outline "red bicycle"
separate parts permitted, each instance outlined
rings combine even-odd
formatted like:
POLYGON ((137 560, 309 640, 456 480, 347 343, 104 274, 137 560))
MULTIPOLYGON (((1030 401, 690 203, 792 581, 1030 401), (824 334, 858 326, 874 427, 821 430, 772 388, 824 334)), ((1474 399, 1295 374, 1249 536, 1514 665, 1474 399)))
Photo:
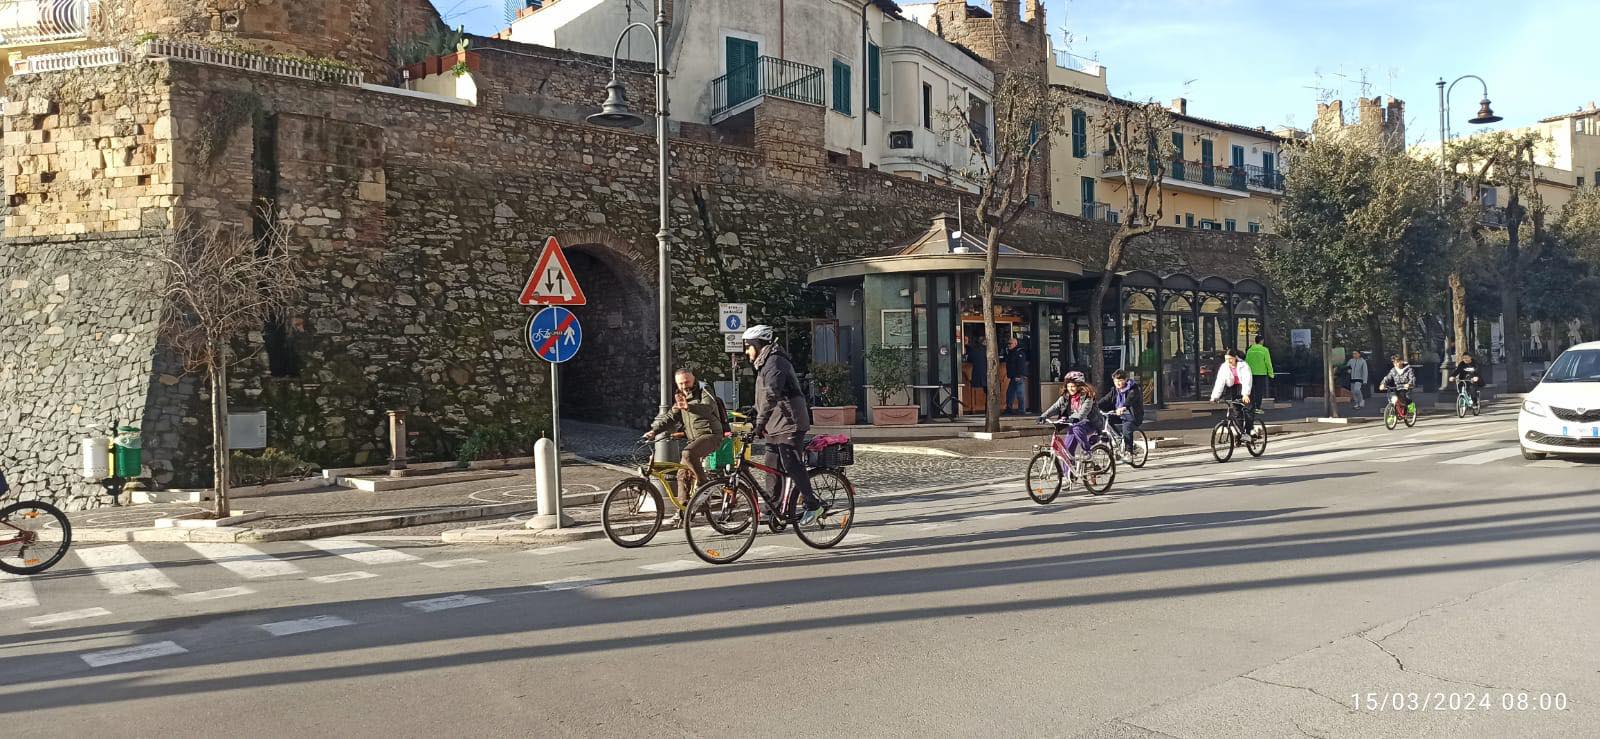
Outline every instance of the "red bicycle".
POLYGON ((709 482, 698 490, 686 508, 684 528, 687 540, 696 555, 708 563, 723 564, 734 562, 750 550, 763 519, 774 533, 790 526, 807 546, 823 550, 835 546, 845 537, 854 519, 854 490, 842 469, 854 460, 848 444, 827 447, 811 465, 808 474, 812 487, 822 506, 820 513, 810 523, 802 523, 805 513, 799 504, 800 495, 790 479, 781 471, 753 461, 749 457, 755 444, 747 435, 731 470, 725 478, 709 482), (752 470, 777 478, 782 489, 776 500, 753 476, 752 470))
MULTIPOLYGON (((70 547, 71 533, 70 525, 65 515, 57 508, 41 501, 20 501, 0 508, 0 571, 13 574, 28 575, 43 572, 60 561, 70 547), (60 537, 54 535, 57 530, 60 537)), ((0 497, 9 491, 4 475, 0 472, 0 497)))

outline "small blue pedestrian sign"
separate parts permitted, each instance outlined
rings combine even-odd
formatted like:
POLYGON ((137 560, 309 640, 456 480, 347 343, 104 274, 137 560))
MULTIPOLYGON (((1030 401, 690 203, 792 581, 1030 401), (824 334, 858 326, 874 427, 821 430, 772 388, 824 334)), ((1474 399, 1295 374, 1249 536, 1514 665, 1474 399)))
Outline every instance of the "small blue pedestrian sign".
POLYGON ((742 317, 738 315, 729 315, 725 317, 724 332, 728 333, 743 332, 743 326, 742 317))
POLYGON ((543 309, 533 316, 528 325, 528 344, 535 354, 545 361, 553 363, 563 363, 571 359, 581 347, 582 339, 581 324, 573 313, 567 308, 552 306, 543 309))

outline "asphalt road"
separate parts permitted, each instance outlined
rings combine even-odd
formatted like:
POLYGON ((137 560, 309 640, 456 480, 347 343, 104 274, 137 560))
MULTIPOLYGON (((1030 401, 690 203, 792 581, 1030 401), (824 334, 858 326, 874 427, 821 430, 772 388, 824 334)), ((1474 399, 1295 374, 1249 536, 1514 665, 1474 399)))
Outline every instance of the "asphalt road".
POLYGON ((1274 444, 1260 461, 1241 453, 1226 465, 1197 454, 1122 473, 1110 495, 1034 505, 1016 484, 908 497, 862 494, 856 527, 838 550, 810 551, 791 535, 764 535, 744 561, 720 568, 699 564, 676 531, 639 550, 620 550, 604 540, 537 550, 374 540, 249 545, 82 545, 49 574, 0 580, 0 725, 8 736, 915 736, 1020 736, 1173 737, 1593 736, 1600 706, 1600 465, 1520 459, 1509 409, 1465 421, 1431 416, 1413 430, 1361 429, 1274 444))

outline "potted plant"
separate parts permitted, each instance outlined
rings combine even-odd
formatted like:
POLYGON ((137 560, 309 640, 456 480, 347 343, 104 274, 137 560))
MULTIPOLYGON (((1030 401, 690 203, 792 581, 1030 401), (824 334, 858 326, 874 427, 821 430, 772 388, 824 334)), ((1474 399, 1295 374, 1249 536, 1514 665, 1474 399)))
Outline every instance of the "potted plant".
POLYGON ((912 357, 909 349, 879 345, 869 348, 866 353, 868 365, 868 379, 878 403, 871 408, 873 424, 882 426, 899 425, 916 425, 919 408, 915 405, 890 405, 890 399, 902 398, 910 383, 912 369, 911 365, 912 357))
POLYGON ((812 425, 836 427, 856 424, 857 411, 854 390, 850 378, 850 366, 842 363, 819 363, 812 366, 812 378, 818 394, 819 404, 811 408, 812 425))

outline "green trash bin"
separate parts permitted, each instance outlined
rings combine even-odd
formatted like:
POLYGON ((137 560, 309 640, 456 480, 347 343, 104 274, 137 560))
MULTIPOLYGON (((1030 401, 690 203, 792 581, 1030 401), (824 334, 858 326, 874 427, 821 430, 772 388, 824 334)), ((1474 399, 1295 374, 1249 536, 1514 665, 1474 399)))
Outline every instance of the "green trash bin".
POLYGON ((114 476, 126 479, 137 478, 142 472, 142 440, 139 428, 131 426, 123 426, 118 429, 118 433, 113 440, 114 476))

